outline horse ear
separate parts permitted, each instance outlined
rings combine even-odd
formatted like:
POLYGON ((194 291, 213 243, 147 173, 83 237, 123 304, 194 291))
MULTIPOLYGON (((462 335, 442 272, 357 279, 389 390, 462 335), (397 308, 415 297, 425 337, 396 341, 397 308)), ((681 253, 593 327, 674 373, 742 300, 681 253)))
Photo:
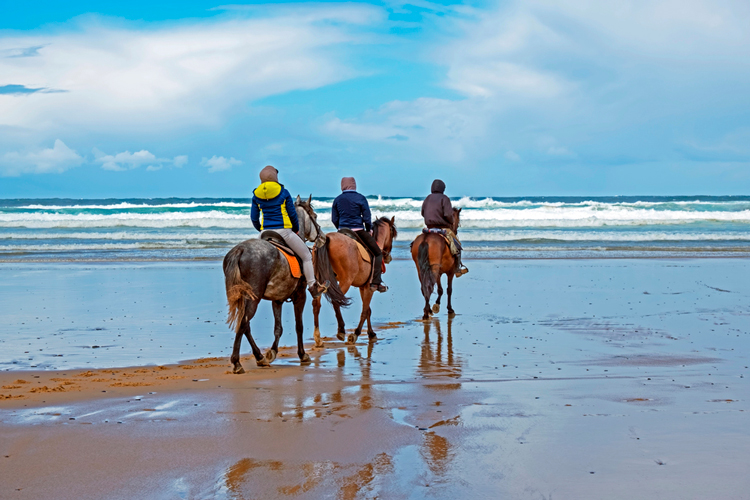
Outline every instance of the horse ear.
POLYGON ((459 212, 459 215, 462 210, 462 208, 458 208, 457 211, 458 214, 459 212))
POLYGON ((395 216, 393 216, 391 220, 391 224, 392 226, 395 225, 395 216))
POLYGON ((312 196, 310 193, 310 195, 307 202, 308 204, 309 205, 310 205, 312 200, 312 196))
POLYGON ((298 195, 295 201, 295 203, 299 203, 301 202, 301 198, 300 195, 298 195))

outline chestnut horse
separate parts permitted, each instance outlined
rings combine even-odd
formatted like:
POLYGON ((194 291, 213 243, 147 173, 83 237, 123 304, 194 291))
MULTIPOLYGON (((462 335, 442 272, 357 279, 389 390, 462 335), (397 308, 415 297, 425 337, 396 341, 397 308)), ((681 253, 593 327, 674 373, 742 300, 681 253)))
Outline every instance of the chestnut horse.
MULTIPOLYGON (((449 316, 455 315, 451 302, 455 265, 455 260, 445 239, 442 235, 433 233, 422 233, 417 236, 411 245, 412 258, 415 263, 421 284, 421 290, 425 300, 423 320, 428 320, 431 314, 439 312, 440 302, 443 292, 441 281, 442 274, 447 274, 447 305, 449 316), (437 299, 431 310, 429 301, 436 284, 437 286, 437 299)), ((451 229, 457 235, 461 209, 453 208, 453 224, 451 229)))
MULTIPOLYGON (((329 261, 337 280, 340 291, 345 294, 352 285, 359 288, 362 301, 362 309, 359 323, 354 332, 346 336, 345 324, 341 312, 341 307, 350 305, 350 298, 347 304, 334 300, 335 296, 327 295, 333 306, 338 323, 337 338, 349 344, 355 343, 361 333, 365 321, 367 321, 368 338, 374 341, 377 337, 371 325, 371 310, 370 305, 374 292, 370 287, 371 277, 371 263, 366 262, 361 256, 356 243, 352 238, 338 232, 326 233, 326 245, 318 246, 314 249, 314 256, 316 263, 320 261, 316 268, 325 269, 329 261)), ((373 236, 382 251, 384 263, 390 263, 393 241, 397 236, 397 230, 395 224, 395 217, 391 218, 382 217, 373 223, 373 236)), ((319 315, 321 307, 321 298, 313 299, 314 329, 314 339, 317 347, 322 346, 319 324, 319 315)), ((327 277, 333 273, 325 273, 327 277)))

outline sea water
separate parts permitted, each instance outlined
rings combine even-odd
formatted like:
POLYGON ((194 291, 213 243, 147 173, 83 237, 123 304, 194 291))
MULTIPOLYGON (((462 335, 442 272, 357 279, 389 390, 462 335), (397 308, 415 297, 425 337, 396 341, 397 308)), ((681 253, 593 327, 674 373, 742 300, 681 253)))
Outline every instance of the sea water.
MULTIPOLYGON (((747 255, 750 251, 750 196, 681 196, 640 197, 525 197, 521 198, 471 197, 452 198, 453 205, 462 209, 459 236, 464 245, 466 258, 687 257, 747 255)), ((54 199, 0 199, 0 262, 219 260, 235 244, 258 235, 250 221, 251 203, 249 199, 117 199, 95 200, 54 199)), ((399 233, 393 253, 394 258, 409 258, 409 245, 422 229, 421 198, 368 196, 373 217, 394 217, 399 233)), ((313 204, 324 232, 335 230, 330 220, 332 198, 313 198, 313 204)))

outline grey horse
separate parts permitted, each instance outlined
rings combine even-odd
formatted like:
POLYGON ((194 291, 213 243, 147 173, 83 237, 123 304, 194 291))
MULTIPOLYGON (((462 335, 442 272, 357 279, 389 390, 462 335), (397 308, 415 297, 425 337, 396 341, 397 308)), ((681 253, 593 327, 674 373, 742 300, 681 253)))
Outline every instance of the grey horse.
MULTIPOLYGON (((244 373, 239 354, 243 335, 247 337, 258 366, 268 366, 276 359, 279 341, 283 331, 281 321, 282 304, 286 301, 291 301, 294 306, 298 353, 301 363, 306 364, 311 362, 309 355, 304 351, 302 315, 306 300, 306 284, 304 278, 295 278, 291 275, 288 262, 272 244, 260 239, 251 239, 238 244, 228 252, 223 261, 226 291, 229 308, 228 323, 235 331, 233 350, 230 360, 233 366, 233 372, 237 374, 244 373), (251 335, 250 323, 262 298, 272 302, 274 321, 274 341, 270 349, 263 355, 251 335)), ((311 197, 305 202, 298 195, 295 205, 300 227, 300 236, 307 241, 315 242, 316 246, 325 245, 324 235, 316 221, 316 216, 312 210, 311 197)), ((315 277, 335 283, 335 279, 322 275, 315 277)), ((337 297, 336 291, 332 289, 333 296, 337 297)), ((333 297, 327 292, 329 298, 333 297)))

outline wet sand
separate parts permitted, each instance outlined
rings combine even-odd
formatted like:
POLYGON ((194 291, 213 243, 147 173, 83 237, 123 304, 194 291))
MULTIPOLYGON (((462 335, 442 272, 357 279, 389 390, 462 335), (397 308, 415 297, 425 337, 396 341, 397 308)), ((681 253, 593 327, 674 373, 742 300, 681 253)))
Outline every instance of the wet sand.
MULTIPOLYGON (((326 344, 321 350, 307 346, 314 363, 300 367, 293 347, 284 348, 272 368, 260 369, 244 357, 245 375, 228 374, 231 335, 223 324, 220 266, 20 266, 0 268, 3 323, 0 332, 0 498, 571 498, 750 498, 749 359, 750 337, 750 261, 739 259, 678 260, 472 261, 470 274, 455 281, 455 318, 447 318, 444 309, 433 319, 422 323, 417 280, 411 262, 394 262, 386 276, 392 291, 377 297, 372 308, 380 340, 349 347, 331 338, 335 328, 332 312, 326 306, 323 327, 326 344), (63 306, 46 300, 44 317, 28 306, 51 268, 56 273, 52 290, 67 290, 63 306), (182 349, 150 347, 180 338, 182 349), (180 294, 164 293, 170 285, 184 287, 180 294), (200 359, 178 362, 181 351, 200 359), (105 345, 102 331, 114 341, 105 345)), ((263 349, 271 343, 270 305, 253 322, 253 333, 263 349)), ((291 315, 285 314, 284 346, 293 343, 291 315)), ((349 326, 359 314, 357 301, 345 314, 349 326)), ((306 312, 307 338, 312 335, 310 310, 306 312)))

